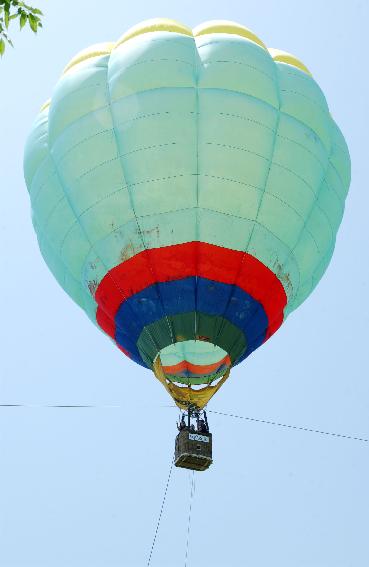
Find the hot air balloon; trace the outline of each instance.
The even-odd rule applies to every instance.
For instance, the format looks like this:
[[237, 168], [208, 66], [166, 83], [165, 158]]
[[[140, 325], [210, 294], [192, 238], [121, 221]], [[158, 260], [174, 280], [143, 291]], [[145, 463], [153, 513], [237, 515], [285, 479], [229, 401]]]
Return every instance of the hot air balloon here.
[[228, 377], [231, 368], [241, 362], [273, 335], [291, 312], [307, 298], [324, 274], [332, 255], [350, 181], [350, 160], [345, 140], [329, 112], [325, 97], [306, 66], [290, 53], [267, 48], [261, 39], [243, 25], [225, 21], [209, 21], [192, 30], [179, 22], [155, 18], [131, 28], [117, 42], [94, 45], [75, 56], [66, 67], [49, 100], [40, 111], [26, 144], [24, 165], [25, 177], [31, 200], [34, 224], [43, 258], [62, 287], [131, 360], [153, 371], [179, 407], [188, 411], [186, 430], [190, 429], [191, 407], [198, 414]]

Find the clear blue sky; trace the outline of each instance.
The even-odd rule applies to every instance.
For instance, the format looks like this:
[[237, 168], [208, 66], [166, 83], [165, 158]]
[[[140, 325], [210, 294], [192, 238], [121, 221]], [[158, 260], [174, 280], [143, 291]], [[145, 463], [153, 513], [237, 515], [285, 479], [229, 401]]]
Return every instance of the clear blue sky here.
[[[346, 137], [352, 158], [352, 183], [333, 261], [317, 290], [288, 320], [278, 334], [239, 367], [212, 403], [209, 409], [369, 438], [369, 386], [368, 353], [369, 293], [368, 163], [367, 140], [369, 91], [366, 36], [369, 8], [367, 0], [298, 2], [290, 0], [248, 2], [229, 0], [223, 4], [208, 0], [175, 2], [167, 0], [48, 2], [34, 0], [45, 12], [44, 30], [35, 38], [31, 32], [13, 33], [15, 50], [9, 49], [0, 64], [1, 184], [0, 246], [1, 265], [0, 403], [48, 404], [53, 403], [91, 403], [100, 406], [92, 409], [0, 408], [0, 567], [135, 567], [146, 565], [173, 449], [177, 413], [163, 388], [152, 376], [126, 359], [87, 319], [58, 286], [41, 259], [31, 225], [28, 197], [23, 179], [22, 164], [24, 139], [41, 104], [47, 99], [64, 66], [75, 53], [93, 43], [117, 39], [126, 29], [144, 19], [165, 15], [192, 26], [214, 17], [239, 21], [257, 33], [267, 45], [295, 53], [308, 66], [326, 94], [331, 111]], [[196, 476], [188, 567], [369, 567], [369, 531], [368, 444], [228, 418], [212, 414], [210, 420], [214, 436], [214, 467]], [[175, 469], [169, 488], [166, 506], [151, 566], [183, 566], [190, 486], [188, 472]]]

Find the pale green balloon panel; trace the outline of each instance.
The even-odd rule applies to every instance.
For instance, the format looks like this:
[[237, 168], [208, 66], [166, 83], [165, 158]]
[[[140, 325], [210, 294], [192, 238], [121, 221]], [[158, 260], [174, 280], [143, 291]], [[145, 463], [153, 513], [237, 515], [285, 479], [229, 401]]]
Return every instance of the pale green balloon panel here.
[[[36, 122], [27, 143], [25, 151], [25, 176], [31, 199], [32, 209], [32, 218], [42, 255], [58, 282], [79, 306], [84, 309], [92, 321], [96, 323], [96, 304], [93, 298], [81, 281], [81, 267], [90, 249], [85, 237], [66, 198], [65, 193], [50, 154], [48, 144], [48, 109], [41, 113]], [[67, 258], [63, 258], [64, 247], [68, 245], [68, 236], [70, 249]]]
[[138, 36], [122, 44], [108, 56], [95, 57], [79, 64], [63, 75], [53, 93], [50, 109], [41, 113], [29, 138], [25, 158], [25, 172], [42, 253], [59, 282], [93, 320], [95, 311], [94, 291], [108, 270], [143, 250], [199, 240], [252, 254], [273, 271], [283, 284], [288, 297], [287, 314], [305, 299], [322, 276], [333, 252], [335, 235], [341, 220], [350, 176], [349, 156], [344, 138], [330, 116], [323, 93], [310, 76], [288, 64], [275, 62], [266, 50], [250, 40], [229, 34], [211, 34], [195, 38], [171, 32], [155, 32]]

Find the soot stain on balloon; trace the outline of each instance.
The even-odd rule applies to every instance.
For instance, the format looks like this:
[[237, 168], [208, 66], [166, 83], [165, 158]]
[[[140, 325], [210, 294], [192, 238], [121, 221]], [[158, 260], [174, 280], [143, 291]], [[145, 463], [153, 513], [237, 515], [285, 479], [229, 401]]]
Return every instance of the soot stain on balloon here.
[[135, 255], [136, 251], [134, 246], [132, 242], [130, 242], [127, 244], [121, 249], [119, 258], [121, 262], [124, 262]]
[[140, 231], [141, 235], [145, 235], [146, 236], [151, 237], [155, 236], [159, 242], [160, 230], [160, 229], [159, 225], [156, 226], [150, 229], [142, 230]]
[[[123, 262], [129, 259], [134, 256], [138, 253], [142, 251], [142, 245], [144, 250], [148, 248], [146, 244], [147, 241], [151, 242], [156, 238], [158, 244], [160, 241], [160, 226], [158, 225], [150, 229], [141, 230], [138, 226], [135, 232], [139, 237], [142, 242], [138, 247], [131, 241], [122, 248], [120, 252], [120, 261]], [[152, 248], [152, 246], [149, 247]]]
[[289, 272], [285, 273], [283, 271], [283, 265], [277, 261], [276, 261], [274, 265], [275, 269], [275, 272], [277, 276], [286, 290], [290, 290], [291, 292], [293, 291], [293, 287]]
[[99, 285], [97, 280], [95, 279], [88, 281], [88, 287], [90, 292], [93, 297], [95, 296], [98, 285]]

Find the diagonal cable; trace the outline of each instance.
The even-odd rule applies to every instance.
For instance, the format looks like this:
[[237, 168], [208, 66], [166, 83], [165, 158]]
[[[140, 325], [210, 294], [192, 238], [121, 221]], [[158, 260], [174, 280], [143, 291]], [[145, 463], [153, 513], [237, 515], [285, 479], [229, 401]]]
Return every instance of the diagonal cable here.
[[154, 535], [153, 541], [151, 547], [147, 564], [147, 567], [151, 566], [150, 565], [152, 556], [156, 541], [157, 536], [159, 529], [162, 516], [165, 504], [168, 489], [172, 472], [173, 468], [174, 460], [174, 456], [172, 459], [168, 476], [164, 492], [164, 494], [158, 519]]
[[308, 432], [320, 434], [322, 435], [348, 439], [363, 442], [369, 442], [369, 439], [350, 435], [331, 432], [324, 431], [316, 429], [288, 424], [280, 423], [278, 422], [245, 416], [241, 416], [233, 414], [229, 414], [213, 410], [208, 410], [209, 414], [210, 413], [221, 415], [238, 419], [243, 419], [249, 421], [267, 424], [270, 425]]

